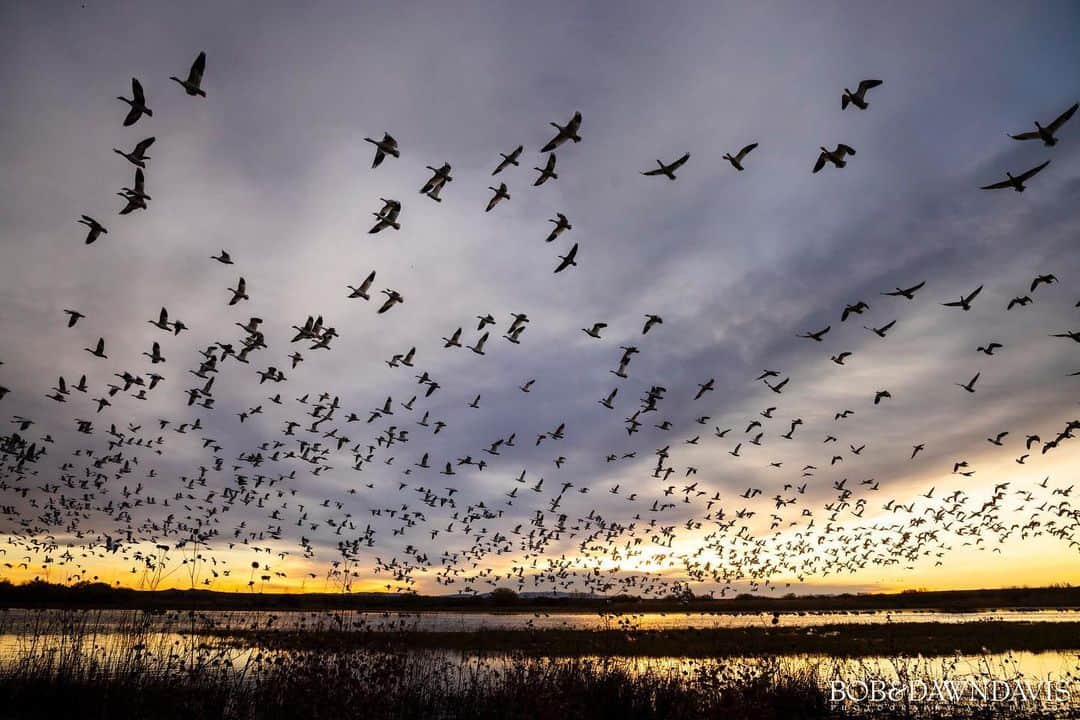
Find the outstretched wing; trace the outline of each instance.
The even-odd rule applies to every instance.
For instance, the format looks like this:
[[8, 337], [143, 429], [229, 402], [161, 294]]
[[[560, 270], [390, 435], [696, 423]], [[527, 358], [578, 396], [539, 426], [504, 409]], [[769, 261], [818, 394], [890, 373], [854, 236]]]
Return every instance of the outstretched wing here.
[[192, 65], [187, 80], [188, 84], [195, 86], [200, 86], [205, 69], [206, 56], [204, 51], [200, 53]]
[[1047, 126], [1047, 128], [1051, 133], [1055, 132], [1069, 120], [1080, 106], [1080, 103], [1076, 103]]
[[1037, 166], [1030, 169], [1016, 178], [1022, 182], [1029, 179], [1038, 173], [1050, 163], [1050, 160], [1047, 161]]

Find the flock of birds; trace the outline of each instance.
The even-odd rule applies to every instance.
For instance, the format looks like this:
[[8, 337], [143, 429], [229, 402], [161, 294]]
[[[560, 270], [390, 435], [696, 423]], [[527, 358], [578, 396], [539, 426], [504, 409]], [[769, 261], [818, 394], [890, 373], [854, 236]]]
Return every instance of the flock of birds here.
[[[997, 483], [985, 502], [962, 490], [937, 495], [934, 488], [907, 503], [875, 500], [880, 481], [837, 479], [821, 486], [818, 474], [870, 451], [843, 422], [893, 398], [883, 387], [861, 407], [837, 408], [827, 429], [780, 413], [780, 396], [799, 380], [777, 369], [765, 369], [754, 379], [776, 403], [735, 427], [711, 427], [707, 396], [717, 389], [715, 378], [702, 379], [695, 390], [673, 398], [655, 378], [645, 379], [640, 397], [626, 401], [637, 345], [621, 345], [607, 387], [597, 389], [598, 423], [620, 408], [628, 445], [603, 457], [608, 464], [647, 460], [646, 485], [604, 487], [550, 478], [574, 461], [558, 448], [573, 430], [564, 422], [520, 439], [516, 429], [476, 443], [474, 453], [447, 459], [425, 448], [427, 439], [452, 430], [454, 416], [436, 417], [428, 399], [447, 388], [420, 365], [417, 346], [386, 359], [388, 367], [416, 369], [416, 393], [369, 408], [348, 408], [334, 391], [290, 393], [278, 388], [308, 355], [330, 349], [339, 332], [316, 315], [297, 323], [288, 348], [269, 347], [260, 316], [229, 324], [240, 332], [201, 348], [186, 372], [163, 374], [181, 352], [186, 324], [163, 307], [146, 322], [155, 329], [143, 369], [111, 368], [110, 380], [100, 385], [87, 380], [110, 360], [105, 336], [85, 347], [91, 367], [73, 384], [61, 376], [45, 397], [76, 408], [72, 422], [85, 442], [53, 461], [55, 440], [35, 418], [15, 414], [12, 431], [0, 438], [0, 529], [7, 533], [6, 568], [60, 573], [67, 582], [91, 580], [103, 562], [129, 569], [132, 584], [154, 588], [180, 568], [193, 586], [285, 581], [288, 556], [301, 556], [310, 568], [327, 551], [326, 581], [348, 590], [356, 581], [381, 575], [387, 590], [410, 591], [423, 576], [467, 594], [503, 585], [528, 590], [651, 595], [682, 591], [692, 582], [714, 583], [723, 595], [740, 584], [769, 589], [786, 580], [852, 573], [871, 567], [909, 567], [928, 559], [941, 565], [951, 550], [964, 546], [997, 551], [1009, 539], [1048, 536], [1080, 549], [1080, 510], [1070, 505], [1073, 485]], [[780, 480], [727, 495], [676, 457], [679, 450], [712, 443], [740, 462], [757, 462], [769, 448], [798, 434], [818, 434], [821, 453], [793, 471], [778, 459], [767, 463]], [[259, 387], [273, 387], [266, 400], [222, 419], [214, 401], [219, 376], [257, 374]], [[187, 408], [146, 428], [130, 419], [133, 406], [163, 385], [188, 378]], [[120, 216], [149, 209], [146, 174], [154, 136], [118, 152], [136, 170], [133, 184], [122, 189]], [[244, 423], [272, 413], [280, 429], [233, 454], [225, 449], [234, 438], [210, 434], [204, 423]], [[440, 351], [485, 355], [500, 321], [485, 312], [467, 338], [464, 324], [443, 336]], [[577, 111], [543, 147], [534, 187], [558, 179], [555, 150], [582, 142], [582, 114]], [[519, 444], [554, 449], [546, 473], [527, 468], [507, 472], [497, 493], [476, 478], [511, 466]], [[155, 462], [182, 441], [181, 436], [195, 436], [204, 458], [176, 478], [159, 477]], [[1080, 432], [1080, 420], [1072, 420], [1048, 437], [1025, 433], [1015, 463], [1052, 451]], [[387, 313], [407, 298], [394, 288], [375, 289], [375, 270], [347, 289], [348, 302], [381, 299], [375, 314]], [[1053, 121], [1011, 137], [1056, 146], [1058, 134], [1077, 109], [1076, 103]], [[200, 52], [185, 78], [171, 77], [191, 97], [205, 98], [206, 55]], [[370, 233], [401, 229], [403, 203], [383, 198]], [[154, 116], [140, 81], [133, 79], [124, 127]], [[856, 150], [843, 143], [821, 149], [812, 169], [843, 168]], [[1025, 306], [1060, 283], [1054, 274], [1042, 274], [1004, 310]], [[450, 164], [442, 163], [418, 190], [436, 203], [453, 178]], [[842, 94], [842, 108], [868, 109], [867, 94], [883, 82], [866, 79]], [[402, 153], [393, 135], [364, 139], [375, 148], [373, 170]], [[921, 302], [925, 280], [880, 292], [900, 304]], [[627, 510], [613, 517], [591, 505], [589, 493], [621, 496]], [[1020, 191], [1049, 161], [985, 187]], [[531, 318], [514, 312], [500, 337], [519, 346]], [[227, 308], [254, 302], [243, 275], [221, 300]], [[642, 342], [663, 342], [663, 317], [649, 313], [641, 326]], [[641, 173], [674, 181], [690, 153]], [[982, 285], [940, 305], [966, 312], [980, 299]], [[495, 165], [493, 177], [520, 165], [525, 147], [518, 145]], [[754, 142], [723, 158], [741, 173], [759, 144]], [[83, 214], [87, 246], [109, 233], [103, 222]], [[566, 214], [554, 214], [548, 244], [574, 229]], [[578, 265], [578, 243], [559, 256], [555, 274]], [[797, 333], [811, 343], [829, 343], [832, 325]], [[841, 309], [840, 324], [871, 310], [862, 299]], [[487, 213], [512, 197], [502, 181], [484, 208]], [[964, 393], [978, 393], [981, 371], [955, 382]], [[65, 309], [67, 329], [94, 321], [76, 309]], [[886, 342], [898, 320], [863, 327]], [[604, 343], [605, 322], [579, 329], [593, 341]], [[392, 483], [367, 481], [369, 467], [398, 476]], [[977, 469], [958, 457], [950, 472], [972, 478]], [[928, 445], [921, 441], [903, 450], [903, 462], [913, 462]], [[669, 438], [680, 416], [695, 430], [673, 441]], [[843, 367], [854, 353], [837, 346], [829, 359]], [[481, 409], [481, 394], [459, 403], [462, 414]], [[223, 249], [209, 261], [232, 267], [237, 261]], [[1003, 429], [986, 440], [1005, 448], [1011, 433]], [[1080, 344], [1080, 331], [1063, 331], [1053, 337]], [[19, 391], [0, 386], [0, 401], [18, 400]], [[977, 351], [992, 357], [1003, 345], [990, 341]], [[249, 566], [225, 550], [253, 552]], [[529, 394], [536, 380], [529, 378], [518, 389]], [[320, 481], [346, 474], [343, 484]]]

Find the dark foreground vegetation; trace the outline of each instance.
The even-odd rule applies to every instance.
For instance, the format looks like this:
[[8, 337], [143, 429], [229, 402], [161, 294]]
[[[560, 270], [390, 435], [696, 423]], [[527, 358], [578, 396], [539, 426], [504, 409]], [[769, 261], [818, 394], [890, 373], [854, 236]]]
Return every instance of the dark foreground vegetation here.
[[1035, 609], [1080, 608], [1080, 587], [1063, 586], [945, 591], [907, 591], [898, 593], [810, 595], [767, 597], [747, 594], [718, 599], [707, 596], [641, 598], [630, 596], [595, 597], [520, 595], [503, 588], [490, 594], [433, 596], [381, 593], [291, 593], [221, 592], [209, 590], [140, 590], [110, 586], [104, 583], [53, 584], [37, 580], [19, 585], [0, 579], [0, 607], [39, 608], [95, 608], [192, 610], [356, 610], [417, 612], [426, 610], [469, 611], [579, 611], [614, 610], [624, 612], [745, 612], [854, 611], [916, 609], [952, 611], [972, 611], [996, 609]]
[[[878, 647], [883, 656], [872, 659], [761, 657], [720, 658], [660, 657], [620, 657], [625, 648], [608, 633], [541, 631], [532, 634], [548, 645], [483, 652], [416, 648], [416, 634], [361, 630], [259, 631], [243, 630], [267, 621], [240, 622], [236, 632], [183, 634], [181, 621], [163, 631], [160, 617], [142, 612], [112, 614], [106, 629], [99, 612], [36, 612], [0, 623], [0, 637], [16, 638], [0, 648], [0, 719], [67, 718], [86, 720], [125, 718], [272, 720], [300, 717], [315, 719], [524, 719], [611, 718], [621, 720], [720, 718], [748, 719], [945, 718], [1079, 718], [1080, 697], [1072, 704], [931, 702], [837, 703], [830, 700], [829, 682], [883, 677], [961, 682], [994, 679], [1008, 681], [1019, 676], [1011, 658], [981, 653], [975, 668], [955, 657], [920, 658]], [[587, 657], [557, 657], [538, 654], [591, 634], [606, 641]], [[995, 628], [980, 635], [985, 643], [1007, 623], [975, 623]], [[827, 629], [840, 634], [865, 630], [864, 625]], [[1076, 627], [1056, 628], [1057, 634], [1076, 636]], [[666, 640], [691, 641], [681, 630]], [[640, 633], [622, 630], [623, 639]]]

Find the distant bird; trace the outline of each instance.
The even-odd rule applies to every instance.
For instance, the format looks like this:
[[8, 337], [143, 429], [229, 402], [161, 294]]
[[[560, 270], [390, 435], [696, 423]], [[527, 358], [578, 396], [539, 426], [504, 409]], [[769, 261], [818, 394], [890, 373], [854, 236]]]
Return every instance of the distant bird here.
[[439, 191], [449, 182], [453, 180], [451, 174], [451, 168], [450, 164], [445, 162], [438, 169], [431, 166], [425, 166], [434, 173], [425, 183], [420, 190], [420, 194], [424, 194], [438, 202], [442, 201], [438, 195]]
[[833, 152], [824, 147], [820, 147], [821, 152], [813, 168], [813, 173], [817, 173], [825, 166], [826, 162], [832, 163], [838, 170], [846, 166], [845, 156], [849, 155], [853, 156], [856, 154], [855, 150], [846, 144], [840, 143]]
[[876, 335], [881, 338], [885, 338], [887, 333], [895, 324], [897, 320], [893, 320], [885, 325], [878, 328], [864, 326], [864, 329], [870, 330]]
[[955, 384], [970, 393], [974, 393], [975, 389], [974, 387], [979, 378], [982, 373], [977, 373], [969, 382], [965, 384], [957, 383]]
[[85, 240], [86, 245], [92, 244], [103, 234], [107, 234], [108, 230], [103, 225], [93, 218], [87, 215], [82, 215], [78, 222], [87, 226], [89, 230]]
[[571, 266], [577, 266], [576, 257], [578, 250], [578, 245], [576, 242], [565, 256], [558, 256], [562, 262], [554, 269], [555, 274], [560, 272]]
[[484, 355], [484, 347], [489, 337], [489, 332], [484, 332], [476, 342], [474, 345], [468, 347], [473, 353], [480, 355]]
[[924, 281], [914, 286], [904, 289], [897, 287], [894, 291], [886, 292], [880, 293], [885, 296], [902, 297], [909, 300], [914, 300], [914, 294], [920, 289], [925, 286], [926, 282]]
[[556, 213], [556, 218], [549, 219], [548, 222], [554, 223], [555, 226], [544, 242], [551, 242], [561, 235], [564, 231], [573, 229], [567, 218], [563, 213]]
[[540, 174], [533, 185], [538, 186], [542, 185], [549, 179], [558, 179], [558, 175], [554, 171], [556, 163], [556, 154], [549, 154], [544, 168], [534, 167]]
[[817, 342], [822, 342], [824, 337], [830, 330], [832, 326], [826, 326], [824, 329], [817, 331], [803, 333], [801, 334], [797, 334], [797, 337], [808, 339], [811, 339]]
[[991, 342], [984, 346], [978, 346], [977, 351], [989, 356], [993, 355], [995, 350], [1002, 348], [1003, 346], [1002, 344], [995, 342]]
[[1045, 274], [1036, 276], [1030, 286], [1030, 291], [1033, 292], [1042, 284], [1050, 285], [1057, 282], [1058, 280], [1054, 274]]
[[1030, 296], [1018, 296], [1011, 299], [1007, 305], [1007, 310], [1011, 310], [1018, 305], [1023, 307], [1034, 302]]
[[915, 456], [920, 452], [926, 448], [924, 444], [913, 445], [913, 450], [910, 459], [914, 459]]
[[987, 438], [987, 441], [992, 444], [999, 446], [1003, 446], [1002, 440], [1010, 433], [1007, 431], [1003, 431], [998, 433], [994, 438]]
[[105, 353], [105, 344], [103, 338], [100, 337], [94, 349], [83, 348], [88, 352], [98, 358], [107, 359], [107, 355]]
[[75, 310], [65, 309], [63, 312], [69, 316], [67, 327], [70, 328], [75, 326], [79, 319], [85, 318], [85, 315]]
[[744, 169], [742, 162], [749, 153], [758, 147], [758, 143], [754, 142], [744, 147], [734, 156], [724, 153], [723, 158], [729, 161], [734, 168], [739, 171], [743, 171]]
[[367, 137], [364, 140], [374, 145], [376, 150], [372, 166], [372, 169], [379, 167], [382, 163], [387, 155], [399, 158], [400, 154], [397, 140], [385, 131], [382, 140], [377, 140]]
[[394, 305], [405, 302], [403, 296], [395, 290], [389, 289], [385, 289], [380, 292], [387, 295], [387, 299], [379, 309], [376, 314], [382, 314], [390, 310]]
[[662, 324], [663, 320], [660, 316], [653, 314], [646, 314], [646, 321], [643, 327], [642, 334], [645, 335], [656, 325]]
[[492, 198], [488, 201], [485, 212], [489, 212], [502, 200], [511, 198], [505, 183], [501, 183], [498, 188], [492, 187], [487, 188], [495, 192]]
[[1018, 192], [1023, 192], [1027, 187], [1023, 184], [1032, 178], [1048, 165], [1051, 161], [1047, 161], [1024, 172], [1014, 177], [1010, 172], [1006, 172], [1007, 179], [1002, 181], [979, 188], [985, 190], [1011, 188]]
[[599, 322], [593, 324], [591, 328], [584, 328], [581, 330], [591, 337], [596, 339], [600, 339], [600, 331], [607, 327], [607, 323]]
[[120, 155], [139, 168], [146, 168], [145, 161], [152, 159], [144, 153], [154, 143], [156, 138], [152, 136], [141, 140], [130, 153], [126, 153], [118, 149], [114, 148], [114, 152]]
[[189, 96], [200, 96], [205, 98], [206, 94], [201, 88], [201, 84], [205, 69], [206, 56], [205, 52], [200, 52], [190, 68], [186, 81], [173, 76], [170, 79], [180, 84]]
[[1054, 135], [1073, 115], [1076, 111], [1080, 103], [1076, 103], [1047, 125], [1043, 127], [1037, 120], [1035, 123], [1036, 130], [1009, 136], [1016, 140], [1032, 140], [1037, 139], [1042, 141], [1045, 146], [1051, 147], [1057, 144], [1058, 140]]
[[116, 97], [129, 105], [130, 109], [123, 123], [125, 127], [135, 124], [144, 114], [152, 118], [153, 112], [146, 104], [145, 98], [142, 86], [136, 78], [132, 78], [132, 99], [128, 99], [121, 96]]
[[582, 141], [579, 135], [582, 118], [581, 112], [577, 110], [565, 127], [553, 122], [549, 123], [558, 130], [557, 134], [545, 145], [541, 148], [541, 152], [551, 152], [568, 140], [572, 140], [575, 143]]
[[882, 390], [875, 393], [874, 405], [879, 405], [882, 399], [891, 399], [891, 393], [887, 390]]
[[872, 79], [867, 79], [860, 82], [855, 92], [851, 92], [848, 88], [844, 88], [844, 92], [842, 96], [842, 109], [846, 109], [849, 103], [860, 109], [864, 110], [868, 108], [868, 104], [865, 100], [865, 96], [868, 90], [882, 85], [884, 81]]
[[968, 312], [971, 308], [971, 304], [984, 287], [980, 285], [967, 296], [962, 296], [960, 300], [941, 304], [944, 306], [949, 307], [959, 307]]
[[229, 288], [233, 295], [228, 304], [232, 306], [243, 300], [248, 300], [249, 298], [246, 291], [246, 280], [241, 276], [238, 281], [236, 289]]
[[211, 259], [215, 260], [223, 264], [229, 265], [233, 264], [233, 260], [227, 251], [222, 250], [219, 256], [211, 256]]
[[510, 165], [519, 166], [519, 158], [523, 151], [523, 146], [519, 145], [510, 154], [499, 154], [503, 158], [492, 173], [493, 177]]
[[849, 351], [844, 351], [830, 358], [835, 364], [840, 365], [844, 365], [844, 360], [853, 354]]
[[358, 298], [366, 300], [370, 300], [369, 292], [370, 288], [376, 277], [376, 273], [373, 269], [359, 287], [347, 286], [347, 287], [351, 292], [348, 298], [350, 299], [354, 299]]
[[398, 200], [379, 198], [383, 203], [383, 207], [377, 212], [372, 214], [377, 218], [376, 224], [369, 230], [369, 234], [377, 233], [388, 227], [392, 227], [396, 230], [400, 230], [401, 225], [397, 222], [402, 206]]
[[870, 305], [860, 300], [859, 302], [845, 306], [841, 318], [842, 323], [852, 314], [861, 314], [865, 311], [870, 309]]
[[652, 176], [663, 175], [673, 182], [676, 178], [675, 171], [682, 167], [688, 160], [690, 156], [689, 151], [683, 155], [670, 163], [666, 165], [661, 161], [657, 159], [658, 168], [648, 171], [644, 171], [640, 174], [647, 176]]

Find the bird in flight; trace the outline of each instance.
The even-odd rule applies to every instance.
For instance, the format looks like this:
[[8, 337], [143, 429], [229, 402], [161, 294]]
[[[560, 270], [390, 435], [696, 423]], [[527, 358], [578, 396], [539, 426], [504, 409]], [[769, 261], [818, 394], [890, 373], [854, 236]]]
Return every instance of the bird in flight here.
[[506, 183], [500, 183], [499, 188], [491, 187], [487, 188], [495, 192], [494, 194], [487, 204], [485, 212], [489, 212], [502, 200], [511, 198]]
[[1045, 146], [1052, 147], [1057, 144], [1058, 140], [1054, 135], [1074, 114], [1080, 105], [1080, 103], [1075, 103], [1054, 120], [1045, 126], [1041, 125], [1037, 120], [1034, 124], [1037, 130], [1010, 135], [1012, 139], [1021, 141], [1026, 140], [1041, 140]]
[[689, 151], [687, 153], [666, 165], [661, 161], [657, 159], [658, 168], [648, 171], [644, 171], [640, 174], [647, 176], [652, 176], [663, 175], [673, 182], [676, 178], [675, 171], [682, 167], [688, 160], [690, 156]]
[[149, 117], [153, 117], [153, 112], [146, 104], [145, 98], [142, 86], [136, 78], [132, 78], [132, 99], [128, 99], [118, 95], [117, 99], [121, 100], [129, 105], [130, 109], [123, 123], [125, 127], [135, 124], [144, 114]]
[[1002, 181], [979, 188], [986, 190], [1011, 188], [1018, 192], [1023, 192], [1027, 187], [1023, 184], [1032, 178], [1047, 166], [1051, 162], [1048, 160], [1043, 163], [1030, 169], [1014, 177], [1010, 172], [1006, 172], [1007, 179]]
[[382, 140], [376, 140], [369, 137], [364, 138], [365, 141], [375, 145], [376, 150], [372, 166], [373, 169], [379, 167], [382, 163], [387, 155], [399, 158], [400, 154], [397, 140], [385, 131]]
[[959, 307], [968, 312], [971, 308], [971, 304], [984, 287], [980, 284], [976, 289], [966, 296], [962, 296], [960, 300], [941, 304], [947, 307]]
[[87, 226], [89, 230], [85, 240], [86, 245], [92, 244], [103, 234], [107, 234], [108, 230], [99, 222], [93, 218], [87, 215], [82, 215], [78, 222]]
[[842, 96], [842, 109], [846, 109], [850, 103], [859, 109], [864, 110], [868, 108], [868, 104], [865, 99], [867, 91], [883, 84], [883, 81], [874, 79], [861, 80], [854, 93], [846, 87]]
[[519, 166], [519, 158], [523, 151], [524, 147], [520, 145], [508, 154], [499, 154], [503, 158], [492, 173], [493, 176], [498, 174], [508, 166], [510, 165]]
[[197, 96], [206, 97], [206, 93], [202, 90], [201, 85], [202, 80], [205, 69], [206, 53], [201, 51], [191, 66], [186, 81], [174, 76], [169, 78], [181, 85], [189, 96]]
[[970, 393], [975, 393], [975, 385], [979, 378], [981, 374], [981, 372], [973, 376], [969, 382], [965, 384], [957, 383], [955, 384]]
[[744, 147], [737, 153], [733, 156], [729, 153], [724, 154], [723, 158], [729, 161], [734, 168], [739, 171], [743, 171], [744, 169], [742, 162], [750, 152], [757, 148], [759, 143], [755, 142]]
[[571, 248], [567, 255], [558, 257], [562, 261], [553, 272], [558, 273], [570, 266], [577, 266], [576, 257], [578, 250], [578, 245], [576, 242]]
[[880, 295], [898, 297], [903, 297], [909, 300], [913, 300], [916, 292], [926, 285], [926, 281], [923, 281], [915, 285], [905, 289], [897, 287], [894, 291], [886, 292], [882, 292]]
[[549, 123], [558, 130], [557, 134], [545, 145], [541, 148], [541, 152], [547, 153], [554, 150], [568, 140], [572, 140], [575, 144], [581, 141], [579, 134], [582, 118], [580, 111], [576, 111], [566, 126], [561, 126], [553, 122]]
[[821, 152], [813, 168], [813, 173], [817, 173], [825, 166], [826, 162], [832, 163], [837, 169], [845, 168], [846, 164], [845, 156], [849, 155], [854, 156], [856, 153], [854, 149], [844, 143], [839, 143], [835, 150], [831, 151], [824, 147], [820, 147]]
[[137, 167], [146, 169], [145, 161], [151, 158], [145, 154], [147, 149], [154, 143], [156, 138], [152, 136], [141, 140], [130, 153], [126, 153], [118, 149], [114, 148], [114, 152], [120, 155]]
[[554, 171], [556, 163], [556, 154], [549, 154], [544, 168], [534, 167], [540, 174], [533, 184], [534, 187], [544, 184], [549, 179], [558, 179], [558, 175]]
[[829, 332], [832, 326], [826, 326], [824, 329], [817, 331], [802, 333], [797, 335], [797, 337], [808, 339], [811, 339], [817, 342], [822, 342], [825, 334]]

